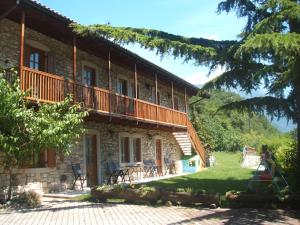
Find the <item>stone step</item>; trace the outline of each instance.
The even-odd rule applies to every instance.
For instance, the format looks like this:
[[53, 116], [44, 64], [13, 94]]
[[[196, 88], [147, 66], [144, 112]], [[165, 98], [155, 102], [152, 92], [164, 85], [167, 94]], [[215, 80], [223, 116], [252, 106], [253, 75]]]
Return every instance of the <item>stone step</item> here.
[[191, 155], [192, 144], [188, 134], [187, 132], [173, 132], [173, 135], [182, 151], [184, 155]]

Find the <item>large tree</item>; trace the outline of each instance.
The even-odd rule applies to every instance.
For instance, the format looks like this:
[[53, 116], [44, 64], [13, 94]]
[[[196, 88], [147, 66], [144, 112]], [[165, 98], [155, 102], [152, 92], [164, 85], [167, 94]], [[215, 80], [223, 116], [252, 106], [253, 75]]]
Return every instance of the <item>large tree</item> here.
[[0, 165], [7, 171], [9, 178], [8, 198], [11, 198], [13, 169], [22, 167], [30, 159], [35, 155], [39, 155], [43, 150], [50, 149], [57, 151], [65, 155], [71, 152], [71, 146], [76, 142], [83, 131], [83, 119], [88, 113], [81, 109], [80, 105], [71, 105], [72, 101], [70, 97], [67, 98], [62, 102], [54, 104], [43, 104], [33, 105], [25, 99], [27, 93], [21, 92], [18, 80], [11, 84], [4, 79], [5, 71], [0, 69]]
[[156, 50], [158, 54], [184, 58], [185, 61], [193, 60], [196, 64], [209, 66], [211, 71], [221, 64], [226, 70], [221, 76], [206, 84], [203, 89], [220, 88], [237, 88], [248, 93], [259, 88], [267, 89], [267, 96], [248, 99], [229, 104], [226, 108], [237, 108], [241, 110], [250, 110], [262, 113], [267, 113], [273, 117], [285, 117], [297, 123], [298, 152], [297, 156], [298, 164], [298, 177], [300, 182], [300, 68], [300, 9], [299, 0], [226, 0], [219, 3], [218, 8], [218, 13], [235, 11], [237, 16], [246, 18], [247, 22], [238, 40], [230, 41], [216, 41], [199, 38], [188, 38], [156, 30], [125, 27], [113, 27], [109, 25], [100, 25], [82, 26], [74, 23], [72, 27], [80, 36], [106, 38], [120, 44], [139, 43], [144, 49]]

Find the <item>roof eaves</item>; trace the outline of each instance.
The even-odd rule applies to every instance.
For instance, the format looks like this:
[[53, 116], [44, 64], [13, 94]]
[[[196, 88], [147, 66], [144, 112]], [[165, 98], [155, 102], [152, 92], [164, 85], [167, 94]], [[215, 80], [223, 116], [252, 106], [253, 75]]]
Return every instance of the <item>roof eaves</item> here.
[[[112, 47], [124, 52], [126, 54], [136, 59], [141, 63], [145, 64], [150, 67], [154, 67], [158, 72], [162, 73], [167, 74], [173, 78], [178, 82], [183, 83], [190, 88], [195, 92], [196, 92], [200, 89], [199, 88], [181, 78], [174, 74], [164, 69], [149, 61], [134, 53], [119, 45], [114, 43], [107, 39], [103, 37], [99, 38], [99, 39]], [[17, 2], [20, 1], [20, 3], [30, 7], [32, 7], [41, 11], [49, 15], [54, 17], [67, 25], [71, 23], [76, 23], [76, 22], [69, 18], [56, 11], [45, 5], [35, 0], [17, 0]]]

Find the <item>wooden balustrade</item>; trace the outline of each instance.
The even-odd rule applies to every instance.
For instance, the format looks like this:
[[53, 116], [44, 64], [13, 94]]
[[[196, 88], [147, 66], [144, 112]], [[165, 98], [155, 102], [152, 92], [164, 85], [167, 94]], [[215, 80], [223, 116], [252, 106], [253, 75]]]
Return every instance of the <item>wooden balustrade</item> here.
[[199, 154], [203, 161], [204, 163], [205, 161], [205, 150], [201, 142], [197, 133], [189, 119], [187, 119], [187, 129], [191, 139], [194, 145], [195, 149], [198, 153]]
[[127, 96], [122, 95], [115, 93], [111, 93], [111, 98], [112, 104], [111, 102], [112, 108], [112, 113], [124, 115], [131, 116], [135, 116], [135, 105], [136, 103], [134, 99]]
[[68, 82], [62, 77], [39, 71], [25, 67], [23, 67], [21, 77], [21, 83], [20, 85], [22, 90], [27, 92], [27, 98], [30, 99], [38, 100], [42, 102], [49, 102], [51, 103], [63, 101], [66, 96], [67, 96], [65, 92], [66, 88]]
[[[122, 95], [115, 93], [111, 93], [107, 90], [96, 87], [93, 87], [74, 82], [63, 77], [35, 70], [27, 67], [23, 67], [20, 79], [21, 79], [21, 89], [27, 92], [27, 98], [31, 100], [36, 100], [42, 102], [54, 103], [62, 101], [69, 94], [76, 93], [75, 99], [85, 107], [109, 114], [109, 106], [111, 100], [111, 113], [126, 116], [135, 117], [140, 120], [150, 121], [155, 122], [186, 127], [187, 120], [186, 113], [178, 111], [141, 100]], [[8, 74], [8, 79], [12, 79]]]
[[[205, 161], [205, 151], [201, 142], [197, 134], [186, 113], [178, 111], [141, 100], [132, 98], [115, 93], [111, 93], [107, 90], [96, 87], [92, 87], [77, 83], [74, 84], [74, 82], [63, 77], [39, 71], [25, 67], [22, 67], [20, 79], [20, 86], [22, 90], [27, 92], [27, 98], [31, 100], [50, 103], [58, 102], [62, 101], [70, 94], [76, 93], [76, 101], [80, 103], [87, 108], [93, 109], [108, 114], [110, 109], [110, 100], [111, 102], [111, 113], [126, 116], [134, 117], [140, 120], [155, 122], [159, 123], [186, 127], [195, 148], [199, 154], [203, 161]], [[4, 77], [11, 83], [15, 78], [15, 74], [12, 70], [8, 70], [4, 73]]]
[[137, 116], [138, 118], [153, 121], [157, 121], [156, 111], [157, 105], [156, 105], [152, 103], [146, 102], [141, 100], [137, 100], [138, 104], [138, 112]]
[[172, 111], [174, 110], [165, 107], [159, 106], [158, 109], [158, 116], [157, 120], [162, 122], [171, 124], [173, 123], [173, 119], [172, 115], [173, 117]]

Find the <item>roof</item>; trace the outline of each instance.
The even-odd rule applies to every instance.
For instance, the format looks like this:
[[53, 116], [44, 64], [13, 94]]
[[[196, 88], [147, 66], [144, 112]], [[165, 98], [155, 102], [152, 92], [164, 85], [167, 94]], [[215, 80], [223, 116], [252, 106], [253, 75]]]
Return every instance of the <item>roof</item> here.
[[[194, 94], [198, 92], [199, 88], [181, 78], [174, 74], [162, 68], [151, 62], [132, 52], [112, 42], [107, 39], [103, 38], [96, 38], [98, 39], [102, 42], [103, 42], [112, 48], [117, 49], [117, 50], [122, 52], [128, 56], [133, 58], [138, 62], [148, 66], [152, 68], [162, 75], [164, 75], [178, 83], [178, 84], [183, 85], [187, 88], [187, 92]], [[16, 0], [16, 4], [20, 4], [20, 5], [32, 8], [50, 16], [54, 18], [67, 25], [72, 24], [70, 23], [75, 23], [75, 21], [44, 5], [35, 0]]]

